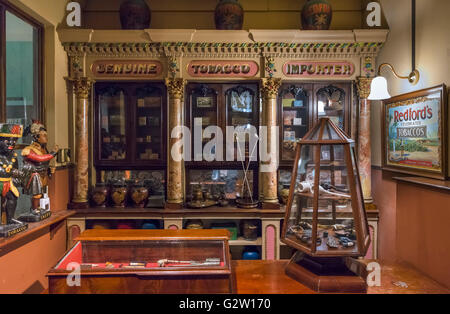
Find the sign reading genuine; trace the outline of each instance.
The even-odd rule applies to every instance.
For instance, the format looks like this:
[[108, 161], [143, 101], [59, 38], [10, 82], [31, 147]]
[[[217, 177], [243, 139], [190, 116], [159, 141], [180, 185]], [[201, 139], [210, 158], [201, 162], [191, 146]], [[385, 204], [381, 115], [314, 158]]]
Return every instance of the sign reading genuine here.
[[192, 77], [254, 77], [258, 73], [259, 69], [258, 64], [253, 61], [233, 61], [193, 61], [189, 63], [188, 68], [188, 74]]
[[284, 64], [283, 71], [284, 75], [294, 77], [349, 77], [354, 74], [355, 68], [353, 64], [345, 61], [331, 62], [303, 61], [291, 61]]
[[162, 72], [162, 66], [160, 62], [156, 61], [149, 61], [139, 60], [131, 61], [109, 60], [103, 60], [94, 62], [91, 68], [95, 76], [102, 77], [154, 77], [159, 76]]

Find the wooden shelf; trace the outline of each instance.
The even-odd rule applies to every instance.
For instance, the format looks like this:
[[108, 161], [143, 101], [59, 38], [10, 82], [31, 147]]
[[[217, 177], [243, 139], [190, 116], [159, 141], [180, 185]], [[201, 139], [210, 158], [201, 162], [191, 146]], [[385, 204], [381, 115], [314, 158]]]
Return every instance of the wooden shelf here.
[[229, 242], [230, 246], [262, 246], [262, 238], [260, 237], [257, 238], [257, 240], [245, 240], [244, 238], [240, 237], [236, 240], [230, 240]]
[[36, 236], [40, 234], [39, 232], [47, 228], [49, 228], [53, 225], [58, 223], [74, 215], [76, 212], [68, 210], [64, 210], [62, 211], [52, 212], [51, 217], [45, 220], [39, 222], [33, 223], [28, 223], [28, 228], [26, 231], [19, 233], [12, 237], [6, 238], [0, 238], [0, 256], [7, 253], [9, 250], [14, 249], [23, 245], [33, 240]]

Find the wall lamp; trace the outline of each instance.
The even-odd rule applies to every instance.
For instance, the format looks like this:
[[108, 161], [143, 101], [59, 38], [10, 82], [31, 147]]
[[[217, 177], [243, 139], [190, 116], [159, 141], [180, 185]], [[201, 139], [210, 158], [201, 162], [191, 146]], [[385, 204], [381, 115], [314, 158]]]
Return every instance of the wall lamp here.
[[385, 67], [390, 68], [394, 75], [399, 79], [408, 79], [411, 85], [415, 85], [419, 82], [420, 78], [420, 74], [415, 65], [415, 51], [416, 41], [415, 37], [416, 23], [416, 0], [412, 0], [412, 64], [412, 72], [407, 76], [402, 76], [398, 75], [393, 66], [388, 63], [384, 63], [379, 66], [378, 71], [378, 76], [373, 79], [371, 85], [371, 91], [368, 100], [381, 100], [390, 99], [391, 97], [388, 91], [387, 81], [385, 77], [381, 76], [381, 70]]

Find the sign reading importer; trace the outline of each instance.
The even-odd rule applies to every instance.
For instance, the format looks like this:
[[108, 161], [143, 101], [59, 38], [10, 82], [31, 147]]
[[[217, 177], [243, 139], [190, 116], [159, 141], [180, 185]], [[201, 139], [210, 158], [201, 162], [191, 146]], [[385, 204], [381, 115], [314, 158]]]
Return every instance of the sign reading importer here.
[[189, 63], [188, 68], [188, 74], [192, 77], [253, 77], [258, 74], [259, 68], [258, 64], [253, 61], [236, 61], [232, 60], [226, 61], [218, 61], [212, 60], [210, 61], [193, 61]]
[[283, 67], [283, 71], [284, 75], [292, 77], [349, 77], [353, 75], [355, 71], [355, 67], [352, 63], [344, 61], [332, 62], [304, 61], [290, 61], [285, 63]]
[[93, 63], [91, 69], [95, 76], [100, 77], [154, 77], [159, 76], [162, 72], [162, 66], [160, 62], [156, 61], [132, 60], [128, 61], [114, 60], [101, 60]]

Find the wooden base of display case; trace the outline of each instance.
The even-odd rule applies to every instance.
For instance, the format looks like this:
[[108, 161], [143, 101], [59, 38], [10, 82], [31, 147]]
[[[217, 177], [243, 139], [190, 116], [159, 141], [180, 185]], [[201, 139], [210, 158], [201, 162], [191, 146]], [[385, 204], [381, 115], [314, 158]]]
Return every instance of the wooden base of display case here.
[[367, 287], [366, 282], [363, 278], [352, 272], [349, 268], [354, 269], [356, 265], [348, 265], [358, 262], [350, 258], [313, 258], [301, 252], [297, 252], [292, 258], [285, 270], [286, 274], [290, 277], [317, 292], [322, 293], [367, 293]]
[[281, 204], [279, 203], [270, 203], [262, 202], [261, 204], [261, 208], [264, 209], [281, 209]]

